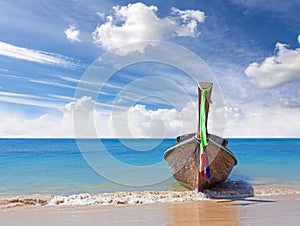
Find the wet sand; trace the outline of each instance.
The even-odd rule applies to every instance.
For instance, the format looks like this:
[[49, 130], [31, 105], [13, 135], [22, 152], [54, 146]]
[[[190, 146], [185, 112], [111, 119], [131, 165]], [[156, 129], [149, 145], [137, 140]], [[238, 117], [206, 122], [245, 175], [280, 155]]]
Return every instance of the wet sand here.
[[300, 195], [293, 196], [252, 197], [241, 200], [209, 200], [193, 201], [178, 203], [165, 203], [134, 205], [103, 206], [75, 207], [20, 207], [0, 210], [0, 215], [1, 225], [11, 226], [24, 225], [38, 226], [45, 225], [53, 226], [62, 225], [145, 225], [282, 225], [299, 225], [300, 221]]

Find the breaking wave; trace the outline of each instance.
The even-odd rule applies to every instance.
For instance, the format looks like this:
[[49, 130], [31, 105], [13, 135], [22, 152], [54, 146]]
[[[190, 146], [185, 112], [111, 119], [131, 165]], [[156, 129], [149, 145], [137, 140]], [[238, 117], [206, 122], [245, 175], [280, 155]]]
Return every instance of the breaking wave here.
[[178, 192], [174, 191], [145, 191], [143, 192], [127, 192], [105, 193], [96, 194], [94, 195], [86, 193], [82, 194], [75, 194], [67, 196], [63, 195], [39, 195], [38, 194], [36, 198], [35, 195], [9, 198], [4, 198], [0, 199], [0, 208], [9, 208], [21, 206], [76, 206], [99, 205], [113, 205], [128, 204], [126, 205], [139, 204], [166, 203], [171, 202], [180, 202], [198, 200], [204, 200], [208, 199], [205, 193], [198, 193], [195, 191], [182, 191]]
[[190, 201], [214, 199], [243, 199], [248, 197], [259, 196], [293, 195], [300, 195], [300, 187], [274, 187], [260, 186], [252, 187], [248, 182], [242, 181], [234, 181], [228, 180], [221, 184], [221, 185], [211, 189], [204, 190], [203, 192], [189, 191], [154, 191], [132, 192], [120, 192], [110, 193], [90, 194], [86, 193], [69, 195], [45, 195], [41, 194], [31, 195], [25, 195], [7, 198], [0, 198], [0, 209], [12, 208], [16, 207], [29, 206], [89, 206], [97, 205], [101, 206], [114, 205], [134, 205], [141, 204], [164, 203], [169, 203]]

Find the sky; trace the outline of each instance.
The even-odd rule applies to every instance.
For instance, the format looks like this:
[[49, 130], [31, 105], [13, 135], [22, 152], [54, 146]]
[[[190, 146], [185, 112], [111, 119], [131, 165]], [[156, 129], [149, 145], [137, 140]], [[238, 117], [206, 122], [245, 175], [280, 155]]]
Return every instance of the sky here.
[[[66, 137], [175, 137], [184, 133], [196, 132], [197, 127], [197, 81], [214, 81], [211, 109], [209, 117], [209, 131], [225, 137], [300, 137], [300, 23], [299, 19], [300, 5], [299, 0], [196, 0], [184, 1], [174, 0], [120, 1], [100, 0], [31, 1], [3, 0], [0, 5], [0, 138], [21, 138], [43, 137], [59, 138]], [[106, 76], [104, 69], [99, 66], [99, 62], [108, 64], [113, 73]], [[96, 132], [91, 134], [90, 129]]]

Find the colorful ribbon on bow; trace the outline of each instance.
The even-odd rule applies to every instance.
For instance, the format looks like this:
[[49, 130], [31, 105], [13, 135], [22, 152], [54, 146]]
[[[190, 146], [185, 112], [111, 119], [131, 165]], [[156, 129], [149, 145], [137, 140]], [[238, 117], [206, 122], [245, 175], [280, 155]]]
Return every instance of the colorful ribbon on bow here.
[[200, 143], [200, 165], [199, 169], [200, 173], [200, 177], [203, 179], [207, 178], [207, 179], [211, 177], [208, 159], [206, 148], [208, 144], [208, 138], [206, 126], [206, 111], [205, 107], [207, 99], [206, 97], [206, 93], [210, 90], [212, 86], [207, 87], [209, 88], [203, 89], [199, 86], [199, 90], [201, 90], [201, 99], [199, 109], [199, 127], [197, 133], [197, 138], [199, 138], [201, 142]]

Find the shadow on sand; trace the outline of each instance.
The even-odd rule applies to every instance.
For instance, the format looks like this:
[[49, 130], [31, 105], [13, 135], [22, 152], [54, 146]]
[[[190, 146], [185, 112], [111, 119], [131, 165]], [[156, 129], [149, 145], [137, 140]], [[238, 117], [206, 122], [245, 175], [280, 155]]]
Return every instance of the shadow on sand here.
[[251, 197], [254, 197], [254, 190], [253, 188], [248, 182], [240, 180], [239, 181], [227, 180], [219, 185], [219, 186], [209, 189], [204, 190], [204, 192], [207, 196], [208, 197], [212, 199], [227, 199], [225, 200], [217, 201], [222, 203], [226, 202], [229, 202], [242, 201], [244, 202], [238, 202], [233, 205], [242, 206], [244, 206], [261, 203], [275, 202], [277, 201], [267, 200], [255, 199], [251, 199]]

